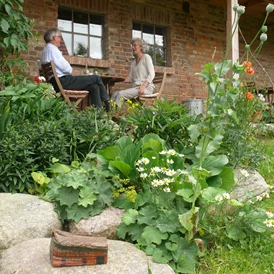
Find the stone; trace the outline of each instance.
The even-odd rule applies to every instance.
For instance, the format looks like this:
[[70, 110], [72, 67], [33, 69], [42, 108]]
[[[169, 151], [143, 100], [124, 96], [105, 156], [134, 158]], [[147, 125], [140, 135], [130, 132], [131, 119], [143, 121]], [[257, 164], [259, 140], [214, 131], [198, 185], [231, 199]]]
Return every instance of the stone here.
[[57, 214], [54, 210], [54, 205], [51, 203], [38, 198], [40, 197], [26, 194], [20, 194], [0, 193], [0, 251], [8, 248], [16, 244], [30, 239], [37, 238], [51, 237], [52, 231], [54, 229], [61, 229], [62, 225]]
[[7, 274], [86, 274], [148, 274], [150, 269], [152, 274], [173, 274], [175, 273], [169, 265], [165, 264], [158, 264], [152, 261], [151, 257], [149, 257], [142, 251], [138, 249], [132, 244], [126, 242], [114, 240], [108, 240], [108, 260], [107, 264], [101, 265], [95, 265], [71, 267], [52, 267], [50, 260], [50, 238], [41, 238], [39, 239], [32, 239], [18, 244], [4, 251], [0, 260], [0, 273]]
[[81, 219], [79, 223], [73, 222], [69, 223], [69, 231], [74, 234], [84, 235], [99, 236], [105, 237], [109, 239], [117, 239], [116, 233], [118, 225], [121, 223], [121, 218], [125, 211], [121, 209], [110, 207], [108, 207], [99, 215], [94, 216], [87, 219]]
[[263, 194], [264, 193], [268, 192], [268, 185], [262, 176], [256, 171], [248, 171], [249, 176], [245, 177], [241, 172], [240, 170], [236, 169], [234, 172], [235, 187], [231, 193], [231, 198], [235, 199], [241, 202], [243, 202], [249, 199], [249, 196], [251, 192], [255, 197]]

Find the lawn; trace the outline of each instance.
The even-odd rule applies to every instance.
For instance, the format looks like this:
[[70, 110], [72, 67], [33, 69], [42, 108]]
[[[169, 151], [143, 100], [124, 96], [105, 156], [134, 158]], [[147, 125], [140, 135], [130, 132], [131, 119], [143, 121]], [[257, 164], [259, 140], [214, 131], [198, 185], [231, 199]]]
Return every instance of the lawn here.
[[[253, 234], [249, 237], [243, 240], [238, 242], [231, 240], [224, 242], [217, 239], [212, 248], [207, 251], [205, 256], [200, 261], [198, 265], [197, 273], [202, 274], [206, 273], [209, 274], [225, 273], [234, 274], [247, 274], [270, 273], [274, 273], [274, 251], [273, 249], [274, 233], [273, 227], [267, 234]], [[267, 183], [274, 186], [274, 139], [262, 139], [264, 146], [266, 156], [258, 170], [260, 174], [264, 177]], [[274, 193], [270, 194], [270, 199], [267, 199], [261, 202], [260, 206], [268, 210], [274, 211]]]

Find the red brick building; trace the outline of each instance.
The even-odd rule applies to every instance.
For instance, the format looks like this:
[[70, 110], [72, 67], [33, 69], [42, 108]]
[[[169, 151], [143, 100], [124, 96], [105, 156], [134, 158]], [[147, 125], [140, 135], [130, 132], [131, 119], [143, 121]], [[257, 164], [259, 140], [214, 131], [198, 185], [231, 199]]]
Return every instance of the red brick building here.
[[[43, 40], [43, 34], [50, 27], [61, 27], [62, 32], [65, 43], [62, 49], [64, 55], [74, 68], [74, 74], [82, 74], [87, 64], [89, 69], [98, 68], [99, 73], [126, 77], [129, 69], [129, 64], [132, 59], [130, 40], [134, 34], [141, 35], [151, 40], [151, 48], [155, 55], [157, 65], [155, 69], [160, 72], [166, 65], [168, 72], [168, 78], [163, 94], [168, 94], [170, 98], [176, 98], [180, 101], [196, 98], [206, 98], [207, 93], [202, 81], [194, 74], [201, 71], [206, 63], [221, 61], [225, 53], [227, 32], [232, 29], [226, 26], [229, 13], [228, 4], [233, 5], [237, 0], [114, 0], [25, 0], [23, 5], [25, 14], [35, 21], [35, 30], [41, 35], [38, 44], [30, 45], [29, 52], [23, 57], [30, 63], [30, 74], [34, 76], [38, 75], [37, 61], [45, 44]], [[262, 25], [267, 4], [274, 1], [255, 0], [239, 0], [238, 2], [246, 6], [246, 13], [241, 17], [240, 24], [241, 30], [247, 42], [250, 42]], [[274, 43], [274, 12], [269, 15], [267, 22], [268, 28], [268, 39], [265, 43], [262, 52], [258, 58], [260, 64], [253, 64], [256, 74], [256, 82], [260, 85], [269, 86], [270, 82], [259, 65], [266, 69], [270, 77], [274, 76], [274, 69], [273, 65], [274, 55], [273, 47]], [[82, 38], [87, 42], [84, 48], [76, 48], [75, 40]], [[240, 58], [244, 49], [244, 40], [239, 33], [239, 44]], [[99, 29], [103, 30], [95, 38], [93, 34]], [[123, 84], [118, 82], [114, 87], [120, 89]], [[259, 37], [254, 44], [254, 50], [259, 42]], [[89, 31], [91, 36], [86, 36], [85, 29]], [[73, 29], [67, 23], [72, 21]], [[91, 16], [86, 23], [86, 16]], [[95, 26], [95, 32], [91, 30]], [[94, 46], [98, 47], [93, 51]]]

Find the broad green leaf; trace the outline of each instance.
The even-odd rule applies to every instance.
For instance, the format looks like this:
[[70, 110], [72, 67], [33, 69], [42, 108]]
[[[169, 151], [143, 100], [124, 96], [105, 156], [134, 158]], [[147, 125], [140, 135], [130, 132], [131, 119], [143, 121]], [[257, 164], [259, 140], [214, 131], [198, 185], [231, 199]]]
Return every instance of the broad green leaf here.
[[198, 125], [192, 125], [188, 127], [189, 134], [192, 141], [192, 142], [196, 143], [201, 133], [200, 132]]
[[232, 226], [228, 226], [226, 227], [227, 235], [228, 237], [236, 241], [243, 239], [247, 236], [246, 235], [243, 230], [239, 228], [234, 225], [230, 225]]
[[96, 194], [95, 196], [91, 188], [87, 187], [85, 187], [80, 189], [80, 193], [79, 194], [81, 198], [79, 200], [78, 204], [84, 207], [87, 207], [89, 205], [93, 205], [93, 204], [96, 199]]
[[163, 233], [167, 232], [171, 233], [175, 233], [178, 229], [179, 226], [180, 228], [180, 223], [178, 217], [178, 213], [177, 215], [176, 211], [170, 210], [171, 211], [162, 212], [158, 218], [156, 220], [155, 226]]
[[227, 156], [223, 155], [219, 155], [217, 156], [208, 156], [204, 161], [202, 165], [203, 168], [210, 172], [210, 176], [214, 176], [220, 174], [222, 171], [224, 167], [228, 162], [228, 160]]
[[176, 195], [181, 196], [183, 197], [185, 201], [190, 202], [190, 203], [193, 202], [194, 196], [193, 196], [194, 194], [192, 189], [188, 189], [184, 188], [183, 189], [179, 189], [176, 193]]
[[179, 216], [179, 220], [181, 224], [187, 231], [191, 231], [192, 230], [194, 225], [193, 226], [193, 222], [192, 220], [193, 214], [192, 210], [189, 210], [189, 211], [183, 214], [180, 214]]
[[72, 207], [68, 208], [66, 208], [67, 214], [67, 216], [68, 220], [72, 220], [76, 222], [77, 223], [82, 219], [86, 219], [90, 217], [90, 208], [88, 207], [83, 207], [76, 204], [75, 203]]
[[136, 223], [132, 224], [131, 223], [128, 227], [128, 233], [131, 237], [131, 239], [133, 242], [136, 241], [142, 237], [142, 234], [146, 225], [140, 225]]
[[113, 171], [115, 172], [115, 169], [121, 172], [122, 175], [126, 177], [126, 175], [127, 177], [132, 169], [129, 165], [122, 161], [110, 161], [109, 164], [109, 168]]
[[223, 76], [231, 69], [232, 65], [232, 61], [230, 60], [225, 60], [222, 62], [218, 63], [217, 62], [214, 66], [216, 73], [219, 76]]
[[117, 228], [117, 236], [122, 239], [125, 239], [127, 233], [129, 229], [129, 227], [124, 223], [120, 223]]
[[71, 188], [77, 189], [82, 186], [84, 186], [87, 184], [88, 178], [87, 174], [85, 173], [74, 171], [73, 172], [64, 174], [60, 174], [57, 178], [59, 179], [57, 180], [62, 180], [62, 184], [68, 187], [73, 187]]
[[162, 240], [166, 240], [168, 237], [168, 233], [162, 233], [159, 229], [152, 227], [148, 226], [144, 228], [144, 233], [143, 231], [142, 236], [146, 241], [149, 246], [152, 242], [153, 243], [160, 245], [162, 241]]
[[191, 273], [191, 274], [195, 273], [195, 268], [198, 258], [198, 249], [197, 245], [193, 242], [188, 243], [187, 239], [183, 239], [181, 244], [175, 254], [177, 255], [177, 262], [178, 260], [177, 266], [177, 270], [181, 273]]
[[155, 251], [154, 251], [152, 256], [154, 261], [157, 263], [161, 263], [164, 264], [168, 263], [168, 261], [164, 256], [163, 251], [159, 249], [155, 249]]
[[40, 172], [32, 172], [31, 175], [35, 182], [36, 182], [40, 185], [46, 185], [50, 182], [50, 178], [49, 178], [42, 173]]
[[217, 202], [216, 200], [216, 196], [218, 195], [222, 195], [227, 192], [225, 190], [220, 188], [209, 187], [205, 189], [202, 192], [202, 198], [209, 202]]
[[77, 204], [78, 202], [79, 195], [79, 191], [70, 187], [70, 188], [64, 186], [58, 189], [59, 195], [58, 200], [59, 200], [61, 205], [66, 205], [69, 207], [70, 207], [74, 204]]
[[113, 200], [113, 195], [111, 186], [112, 185], [107, 182], [103, 181], [104, 182], [93, 183], [92, 186], [93, 191], [98, 194], [97, 196], [97, 200], [99, 200], [105, 205], [111, 206], [110, 205], [112, 204]]
[[1, 28], [2, 31], [6, 33], [8, 33], [8, 30], [10, 26], [8, 22], [3, 18], [2, 18], [0, 22]]
[[131, 144], [127, 146], [122, 150], [121, 149], [120, 160], [124, 162], [132, 167], [135, 167], [135, 162], [139, 159], [140, 155], [140, 151], [139, 147], [134, 144]]
[[178, 244], [176, 243], [167, 242], [166, 244], [165, 242], [165, 246], [168, 250], [172, 251], [174, 251], [178, 250]]
[[234, 185], [235, 185], [234, 174], [234, 169], [231, 167], [224, 167], [224, 168], [220, 174], [219, 173], [219, 177], [221, 177], [222, 181], [221, 188], [225, 189], [227, 191], [231, 191]]
[[137, 210], [132, 209], [128, 209], [130, 210], [127, 210], [125, 214], [122, 217], [123, 222], [128, 225], [136, 222], [138, 214], [139, 214]]
[[57, 162], [58, 163], [54, 163], [53, 167], [51, 169], [52, 173], [56, 174], [67, 173], [71, 171], [71, 168], [69, 166], [62, 164], [61, 164]]
[[133, 142], [131, 137], [127, 136], [124, 136], [122, 137], [115, 142], [115, 144], [121, 151], [126, 147], [132, 144]]
[[155, 206], [150, 205], [150, 206], [143, 207], [139, 212], [139, 215], [137, 219], [139, 225], [140, 224], [151, 224], [151, 220], [154, 219], [156, 219], [158, 215], [157, 216], [157, 211], [155, 207]]
[[119, 158], [120, 153], [120, 149], [119, 148], [115, 146], [110, 146], [112, 147], [107, 147], [106, 149], [99, 151], [98, 150], [98, 154], [102, 155], [104, 157], [109, 160], [115, 160], [118, 156]]

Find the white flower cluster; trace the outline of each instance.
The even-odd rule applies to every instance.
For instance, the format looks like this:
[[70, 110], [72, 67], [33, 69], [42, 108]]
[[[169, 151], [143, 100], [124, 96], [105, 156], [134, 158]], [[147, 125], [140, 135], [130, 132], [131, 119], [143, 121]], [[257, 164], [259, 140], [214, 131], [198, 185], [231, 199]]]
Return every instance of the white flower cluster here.
[[218, 194], [217, 196], [216, 194], [215, 200], [218, 202], [220, 202], [224, 200], [225, 198], [225, 200], [229, 200], [230, 198], [230, 194], [229, 193], [225, 193], [222, 195]]
[[274, 221], [273, 217], [274, 219], [274, 214], [270, 211], [266, 211], [266, 216], [267, 214], [268, 219], [265, 220], [264, 223], [267, 227], [274, 227]]
[[[153, 177], [155, 178], [150, 182], [153, 187], [163, 187], [163, 191], [166, 192], [170, 192], [169, 184], [174, 182], [176, 180], [172, 177], [174, 176], [181, 173], [181, 170], [174, 171], [176, 170], [167, 167], [174, 164], [174, 160], [169, 158], [166, 159], [166, 167], [155, 166], [147, 170], [146, 166], [151, 162], [148, 158], [140, 158], [136, 163], [136, 168], [140, 173], [140, 178], [145, 179], [147, 179]], [[168, 150], [164, 150], [158, 153], [162, 155], [167, 155], [167, 157], [171, 156], [175, 156], [184, 157], [184, 156], [185, 155], [177, 153], [175, 150], [172, 149]], [[156, 157], [152, 157], [152, 159], [156, 159]]]
[[257, 196], [256, 199], [257, 201], [261, 201], [265, 198], [270, 198], [270, 197], [269, 193], [266, 192], [262, 194]]

